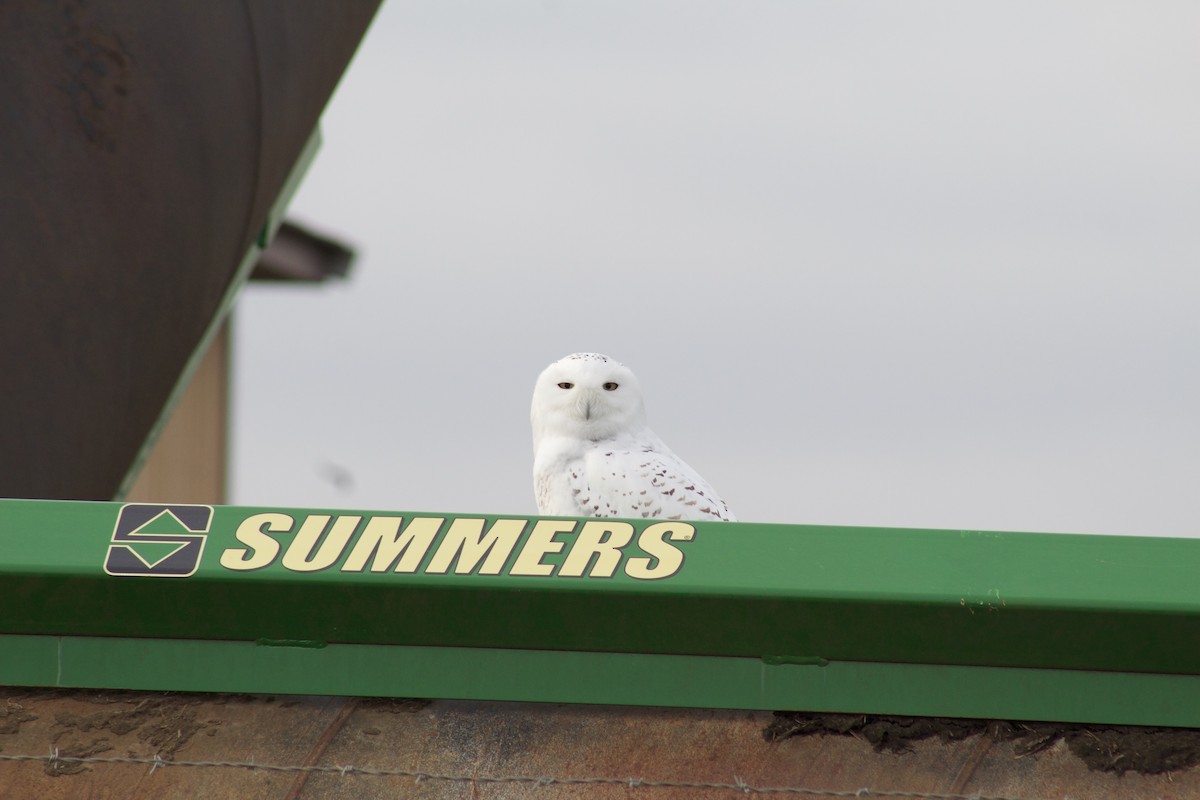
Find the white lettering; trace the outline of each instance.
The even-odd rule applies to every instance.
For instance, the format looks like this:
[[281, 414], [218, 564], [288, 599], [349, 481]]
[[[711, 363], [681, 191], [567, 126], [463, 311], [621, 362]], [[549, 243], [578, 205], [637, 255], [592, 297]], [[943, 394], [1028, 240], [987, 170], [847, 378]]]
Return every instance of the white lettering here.
[[584, 524], [562, 566], [557, 575], [565, 577], [581, 577], [586, 573], [591, 577], [612, 577], [620, 564], [622, 556], [622, 550], [632, 539], [635, 527], [629, 523], [614, 521], [589, 521]]
[[662, 522], [647, 527], [638, 538], [638, 546], [652, 558], [629, 558], [625, 566], [625, 572], [631, 577], [641, 580], [653, 580], [665, 578], [675, 574], [683, 564], [683, 554], [677, 547], [664, 541], [664, 537], [674, 541], [691, 541], [695, 533], [695, 526], [682, 522]]
[[553, 539], [556, 534], [569, 532], [575, 528], [576, 523], [570, 521], [554, 520], [541, 520], [536, 523], [509, 574], [521, 576], [550, 576], [554, 570], [554, 565], [542, 564], [542, 558], [547, 554], [560, 552], [566, 544]]
[[416, 571], [445, 519], [440, 517], [416, 517], [399, 533], [403, 517], [375, 517], [369, 521], [342, 568], [342, 572], [362, 572], [368, 560], [374, 555], [371, 565], [371, 572], [386, 572], [395, 564], [395, 573], [412, 573]]
[[426, 574], [444, 574], [456, 558], [455, 574], [471, 574], [482, 559], [483, 565], [478, 574], [489, 575], [499, 574], [527, 524], [527, 520], [502, 519], [497, 521], [484, 533], [485, 519], [459, 518], [454, 520], [425, 571]]
[[337, 561], [361, 521], [362, 516], [340, 516], [335, 519], [327, 534], [314, 555], [313, 551], [331, 519], [329, 515], [310, 515], [304, 521], [284, 555], [282, 562], [284, 567], [290, 570], [300, 572], [311, 572], [326, 569]]
[[221, 565], [228, 569], [242, 571], [259, 569], [270, 565], [278, 555], [280, 548], [279, 542], [265, 532], [264, 528], [276, 532], [285, 532], [290, 531], [294, 522], [293, 517], [280, 513], [263, 513], [250, 516], [241, 523], [235, 533], [236, 539], [248, 548], [231, 548], [224, 551], [220, 559]]

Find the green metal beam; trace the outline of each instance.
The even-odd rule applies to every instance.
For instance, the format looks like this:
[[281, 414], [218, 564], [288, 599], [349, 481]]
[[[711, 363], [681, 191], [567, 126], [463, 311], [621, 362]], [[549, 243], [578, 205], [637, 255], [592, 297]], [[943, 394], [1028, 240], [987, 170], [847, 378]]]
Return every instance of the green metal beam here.
[[1145, 725], [1195, 726], [1200, 717], [1200, 678], [1195, 676], [831, 661], [824, 665], [768, 664], [757, 658], [373, 645], [332, 645], [322, 648], [260, 645], [248, 642], [0, 635], [0, 682], [18, 685], [247, 693], [385, 696], [772, 710], [795, 710]]
[[1200, 726], [1200, 664], [1200, 598], [1194, 588], [1200, 541], [1186, 539], [747, 524], [557, 519], [385, 512], [0, 500], [0, 683], [38, 685], [390, 695], [820, 710]]

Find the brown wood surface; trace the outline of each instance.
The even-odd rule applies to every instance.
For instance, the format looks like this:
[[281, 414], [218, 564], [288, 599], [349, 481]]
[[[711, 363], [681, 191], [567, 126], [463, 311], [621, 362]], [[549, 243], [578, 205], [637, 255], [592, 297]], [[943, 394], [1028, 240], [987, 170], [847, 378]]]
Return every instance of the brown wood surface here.
[[[862, 790], [1049, 800], [1053, 798], [1200, 798], [1200, 767], [1163, 775], [1115, 774], [1091, 770], [1061, 742], [1039, 753], [1019, 757], [1012, 745], [978, 736], [946, 742], [933, 739], [917, 742], [906, 752], [879, 752], [857, 737], [823, 735], [767, 742], [761, 732], [772, 720], [770, 713], [474, 702], [63, 691], [12, 688], [0, 690], [0, 798], [170, 799], [199, 797], [284, 798], [648, 798], [659, 799], [756, 797], [753, 787], [788, 787], [852, 793]], [[207, 762], [205, 766], [4, 761], [3, 757], [49, 754], [56, 747], [61, 755], [161, 758], [166, 762]], [[740, 782], [751, 790], [707, 789], [687, 784]], [[217, 762], [249, 763], [285, 769], [251, 769]], [[489, 782], [487, 778], [525, 776], [527, 782]], [[330, 773], [304, 773], [303, 766], [330, 766]], [[367, 774], [367, 769], [408, 774]], [[675, 784], [654, 787], [637, 781]]]

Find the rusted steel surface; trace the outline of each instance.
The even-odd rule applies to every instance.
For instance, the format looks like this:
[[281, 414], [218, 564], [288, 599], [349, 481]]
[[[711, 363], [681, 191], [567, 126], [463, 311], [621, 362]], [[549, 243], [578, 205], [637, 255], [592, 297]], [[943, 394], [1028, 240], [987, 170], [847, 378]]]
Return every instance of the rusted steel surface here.
[[[1012, 744], [976, 734], [957, 741], [917, 740], [905, 752], [878, 752], [860, 737], [823, 735], [766, 741], [762, 731], [773, 721], [770, 713], [464, 702], [92, 692], [0, 689], [0, 798], [169, 798], [180, 797], [299, 798], [669, 798], [753, 796], [760, 787], [782, 787], [818, 790], [826, 792], [893, 792], [1034, 799], [1065, 798], [1200, 797], [1200, 767], [1159, 775], [1115, 774], [1092, 770], [1061, 742], [1023, 757]], [[164, 765], [50, 762], [53, 747], [63, 756], [162, 758]], [[39, 762], [2, 760], [21, 755], [44, 756]], [[216, 762], [254, 763], [262, 769], [222, 765]], [[743, 788], [706, 788], [700, 784], [715, 784]], [[303, 770], [312, 766], [329, 768], [322, 773]]]
[[126, 0], [19, 0], [5, 3], [0, 18], [0, 172], [4, 193], [0, 223], [0, 376], [0, 497], [112, 499], [247, 254], [377, 7], [379, 0], [222, 0], [185, 4]]

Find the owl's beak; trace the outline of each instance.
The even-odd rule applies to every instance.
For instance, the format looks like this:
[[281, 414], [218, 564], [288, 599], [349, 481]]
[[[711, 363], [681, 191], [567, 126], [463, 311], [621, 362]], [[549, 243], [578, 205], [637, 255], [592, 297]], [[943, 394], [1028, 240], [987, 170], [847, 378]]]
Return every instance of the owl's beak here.
[[582, 416], [585, 421], [590, 421], [594, 400], [592, 393], [585, 391], [580, 398], [578, 408]]

